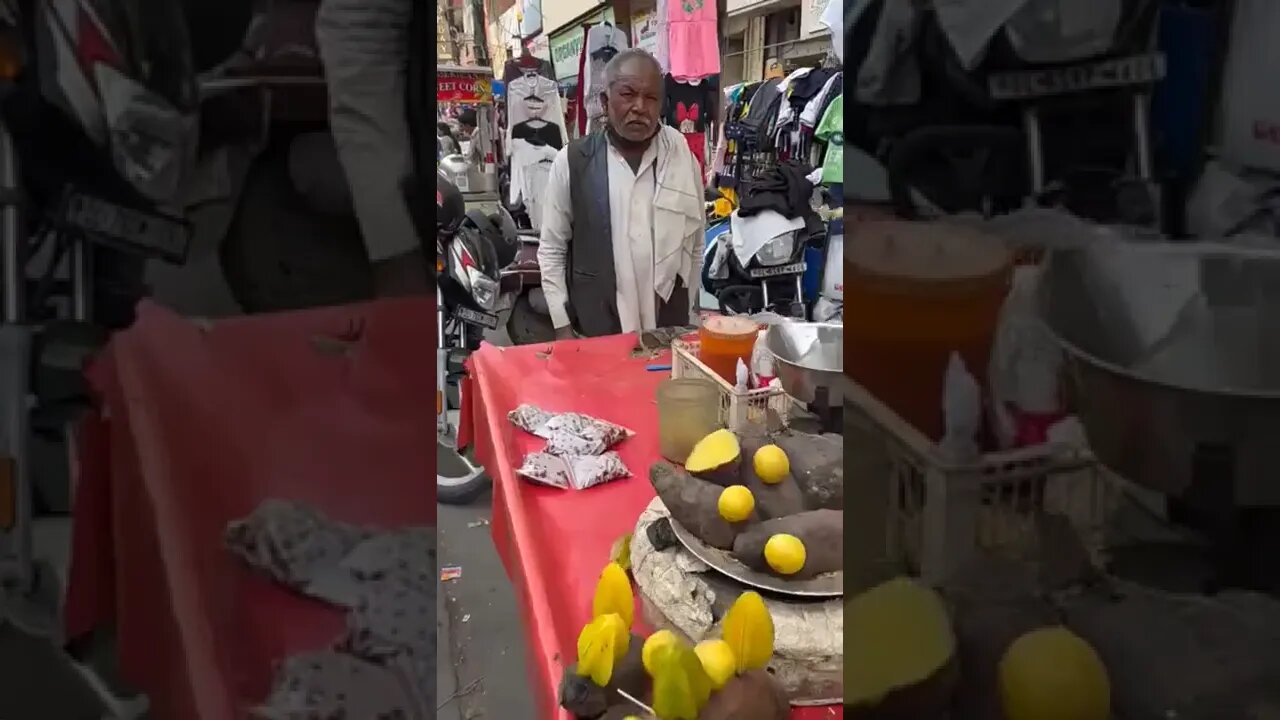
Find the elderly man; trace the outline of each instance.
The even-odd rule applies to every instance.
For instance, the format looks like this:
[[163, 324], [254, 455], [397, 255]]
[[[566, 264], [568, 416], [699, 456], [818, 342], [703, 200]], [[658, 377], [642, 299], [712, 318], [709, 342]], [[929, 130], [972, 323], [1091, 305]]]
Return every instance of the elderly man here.
[[697, 301], [705, 227], [702, 187], [698, 163], [678, 130], [658, 124], [663, 95], [663, 76], [658, 62], [645, 51], [633, 49], [616, 54], [605, 70], [602, 99], [607, 121], [605, 130], [574, 141], [557, 154], [550, 169], [544, 202], [539, 252], [542, 284], [558, 340], [578, 335], [597, 336], [689, 324]]

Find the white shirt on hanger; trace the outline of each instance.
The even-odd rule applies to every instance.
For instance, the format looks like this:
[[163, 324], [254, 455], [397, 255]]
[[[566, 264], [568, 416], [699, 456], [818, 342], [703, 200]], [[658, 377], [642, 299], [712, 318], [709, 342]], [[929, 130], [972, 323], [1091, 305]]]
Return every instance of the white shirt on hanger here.
[[656, 6], [657, 42], [655, 56], [664, 74], [669, 74], [670, 70], [669, 43], [669, 27], [667, 7], [668, 0], [656, 0]]
[[830, 30], [834, 54], [843, 63], [843, 56], [845, 32], [843, 18], [843, 10], [844, 2], [840, 0], [829, 0], [820, 18], [820, 22]]
[[540, 75], [525, 75], [511, 80], [507, 85], [508, 126], [506, 134], [507, 146], [511, 145], [511, 129], [518, 124], [532, 120], [541, 120], [555, 125], [559, 128], [563, 144], [568, 142], [568, 133], [565, 125], [564, 112], [559, 93], [559, 86], [555, 81]]
[[604, 115], [604, 109], [598, 95], [604, 90], [603, 83], [604, 69], [608, 61], [594, 58], [595, 53], [605, 48], [613, 48], [618, 52], [630, 48], [626, 36], [610, 23], [603, 23], [592, 26], [588, 31], [585, 44], [585, 51], [587, 55], [583, 81], [583, 102], [589, 123]]

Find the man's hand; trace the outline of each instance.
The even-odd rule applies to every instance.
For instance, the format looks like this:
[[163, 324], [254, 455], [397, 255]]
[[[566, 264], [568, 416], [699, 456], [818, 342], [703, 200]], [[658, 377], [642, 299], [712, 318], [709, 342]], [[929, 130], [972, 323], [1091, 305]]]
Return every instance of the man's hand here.
[[576, 335], [571, 326], [565, 326], [560, 328], [555, 328], [555, 338], [557, 341], [562, 340], [567, 340], [576, 338]]

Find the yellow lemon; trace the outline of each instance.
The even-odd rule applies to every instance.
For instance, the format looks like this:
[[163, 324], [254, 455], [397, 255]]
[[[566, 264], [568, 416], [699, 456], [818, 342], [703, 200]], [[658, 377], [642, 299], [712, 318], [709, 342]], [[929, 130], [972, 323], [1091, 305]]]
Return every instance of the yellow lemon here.
[[722, 518], [730, 522], [741, 522], [749, 518], [755, 509], [755, 501], [751, 491], [746, 487], [739, 484], [725, 488], [721, 493], [718, 500], [718, 510]]
[[698, 643], [694, 649], [697, 656], [712, 683], [713, 689], [720, 689], [734, 676], [736, 666], [735, 655], [730, 645], [722, 639], [710, 639]]
[[1105, 666], [1095, 651], [1087, 642], [1064, 627], [1045, 627], [1026, 633], [1012, 643], [999, 663], [999, 690], [1005, 717], [1009, 720], [1107, 720], [1110, 716], [1110, 684]]
[[774, 571], [782, 575], [791, 575], [800, 571], [804, 566], [806, 559], [806, 550], [802, 541], [793, 535], [780, 533], [772, 536], [765, 544], [764, 555], [767, 563]]
[[654, 664], [655, 656], [659, 650], [677, 644], [680, 639], [671, 630], [657, 630], [646, 639], [642, 648], [642, 664], [652, 677], [655, 671]]
[[774, 484], [782, 482], [788, 475], [790, 471], [789, 458], [783, 449], [776, 445], [771, 444], [763, 446], [753, 455], [753, 464], [756, 475], [765, 483]]

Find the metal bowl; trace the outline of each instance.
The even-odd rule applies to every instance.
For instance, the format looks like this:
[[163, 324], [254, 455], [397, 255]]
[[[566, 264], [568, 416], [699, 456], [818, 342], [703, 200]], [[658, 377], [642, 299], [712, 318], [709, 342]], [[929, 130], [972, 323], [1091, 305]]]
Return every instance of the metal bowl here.
[[793, 398], [807, 404], [814, 403], [817, 388], [827, 388], [829, 406], [835, 407], [843, 402], [843, 326], [838, 324], [797, 322], [773, 325], [766, 332], [766, 346], [775, 359], [775, 370], [784, 390]]
[[1220, 245], [1191, 246], [1120, 243], [1101, 244], [1086, 250], [1058, 251], [1049, 256], [1039, 288], [1039, 312], [1065, 352], [1072, 403], [1086, 430], [1092, 450], [1103, 463], [1131, 481], [1174, 496], [1186, 496], [1191, 487], [1205, 482], [1208, 493], [1228, 493], [1235, 506], [1280, 506], [1280, 455], [1273, 449], [1280, 434], [1280, 253], [1258, 253]]

